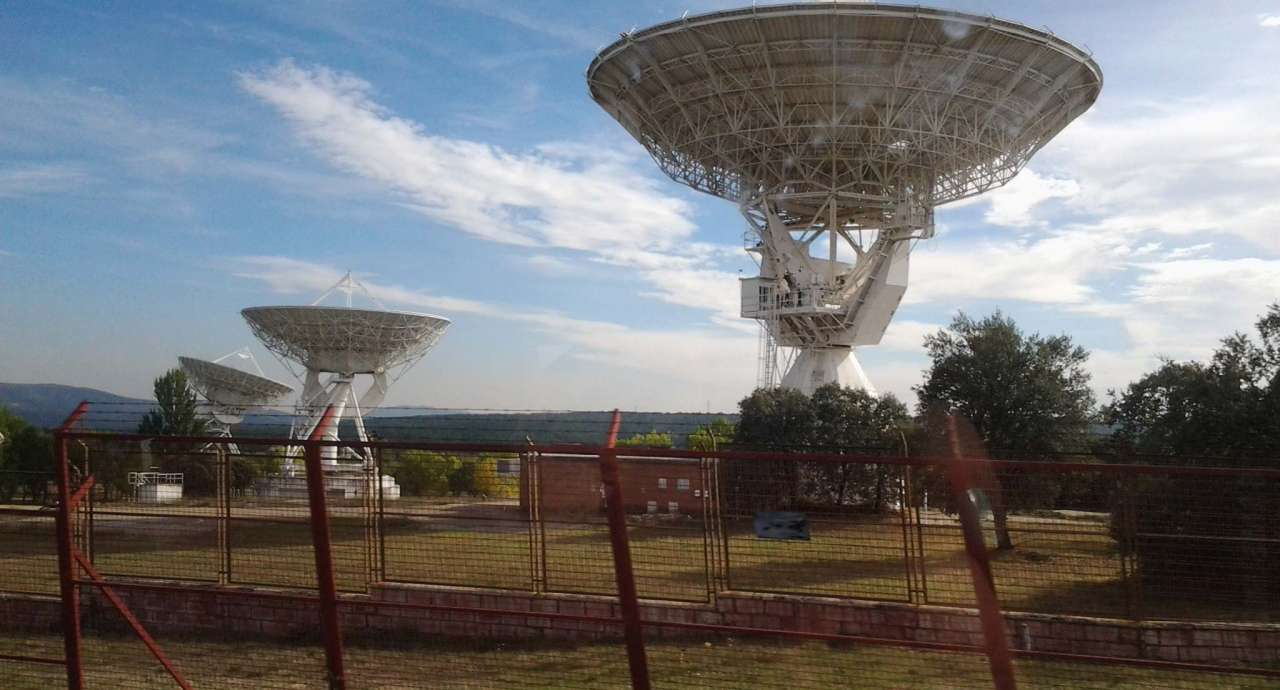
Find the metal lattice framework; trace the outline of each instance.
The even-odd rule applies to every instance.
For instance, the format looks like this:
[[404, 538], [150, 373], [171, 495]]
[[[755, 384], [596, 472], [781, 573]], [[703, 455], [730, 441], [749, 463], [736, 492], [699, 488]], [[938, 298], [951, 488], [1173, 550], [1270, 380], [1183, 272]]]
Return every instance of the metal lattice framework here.
[[[404, 311], [352, 308], [352, 293], [360, 291], [380, 307], [384, 306], [348, 273], [310, 306], [273, 306], [246, 308], [241, 313], [254, 333], [304, 384], [297, 406], [293, 432], [294, 438], [308, 438], [323, 420], [326, 410], [332, 410], [336, 419], [351, 418], [361, 441], [369, 441], [363, 421], [364, 416], [382, 403], [391, 385], [427, 354], [443, 335], [451, 322], [443, 317]], [[346, 307], [322, 306], [318, 304], [336, 290], [346, 294]], [[370, 375], [373, 382], [360, 394], [353, 387], [358, 375]], [[330, 447], [324, 451], [325, 465], [337, 465], [338, 448]], [[327, 440], [338, 440], [339, 424], [333, 424], [324, 432]], [[289, 452], [288, 471], [292, 472], [292, 458], [298, 449]], [[359, 451], [367, 465], [373, 459], [364, 451]], [[304, 367], [302, 377], [290, 364]]]
[[870, 387], [851, 358], [851, 346], [878, 344], [906, 287], [907, 257], [913, 241], [933, 236], [933, 208], [1007, 183], [1039, 149], [1095, 101], [1103, 84], [1100, 69], [1084, 51], [1045, 32], [1003, 20], [925, 8], [855, 3], [806, 3], [742, 9], [690, 17], [625, 34], [596, 57], [586, 73], [591, 96], [650, 152], [660, 168], [679, 183], [738, 203], [748, 223], [762, 274], [743, 283], [743, 316], [760, 320], [777, 343], [803, 350], [795, 363], [818, 383], [834, 380]]
[[269, 306], [243, 309], [242, 314], [255, 335], [273, 352], [286, 359], [299, 363], [309, 370], [347, 374], [376, 374], [418, 360], [426, 354], [442, 336], [450, 322], [442, 317], [403, 311], [386, 311], [341, 307], [315, 306]]
[[179, 356], [179, 363], [194, 389], [209, 402], [226, 408], [240, 410], [247, 408], [268, 405], [291, 393], [293, 389], [287, 385], [261, 375], [257, 375], [215, 362], [191, 357]]
[[[264, 376], [251, 352], [246, 347], [212, 361], [183, 356], [178, 357], [181, 370], [185, 373], [192, 388], [208, 402], [207, 412], [212, 421], [208, 430], [215, 435], [230, 438], [232, 434], [231, 426], [242, 422], [246, 411], [256, 407], [267, 406], [294, 391], [291, 387]], [[255, 374], [225, 365], [220, 362], [233, 357], [246, 358], [259, 373]], [[239, 454], [238, 445], [229, 442], [225, 445], [228, 451]]]
[[[629, 34], [602, 51], [587, 71], [591, 95], [651, 152], [658, 164], [674, 179], [702, 191], [735, 201], [778, 192], [823, 198], [833, 191], [891, 204], [908, 190], [922, 206], [933, 206], [970, 196], [1007, 182], [1039, 148], [1095, 101], [1102, 83], [1100, 68], [1083, 51], [1044, 32], [1002, 20], [921, 8], [841, 3], [746, 8], [685, 19]], [[783, 213], [807, 206], [795, 201]]]

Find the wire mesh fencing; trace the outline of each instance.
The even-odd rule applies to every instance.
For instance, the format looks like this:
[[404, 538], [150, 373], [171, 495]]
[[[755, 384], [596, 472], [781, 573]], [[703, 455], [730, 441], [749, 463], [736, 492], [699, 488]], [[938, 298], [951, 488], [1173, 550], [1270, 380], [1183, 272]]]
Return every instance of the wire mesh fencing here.
[[[993, 461], [973, 456], [906, 455], [899, 449], [785, 449], [764, 452], [691, 445], [698, 428], [684, 429], [681, 443], [610, 445], [599, 414], [570, 416], [571, 431], [512, 414], [483, 440], [384, 438], [301, 438], [264, 411], [236, 437], [160, 437], [112, 427], [88, 411], [81, 423], [58, 434], [60, 478], [10, 494], [0, 545], [15, 556], [0, 567], [0, 605], [8, 595], [44, 617], [0, 634], [0, 664], [10, 677], [40, 688], [65, 675], [74, 636], [86, 687], [703, 687], [1004, 687], [974, 579], [986, 571], [998, 597], [996, 634], [1011, 651], [1008, 681], [1026, 687], [1267, 687], [1280, 681], [1280, 630], [1275, 630], [1278, 471], [1059, 458]], [[473, 435], [480, 426], [473, 416], [440, 414], [433, 433]], [[68, 582], [79, 603], [47, 597]], [[659, 436], [650, 417], [633, 436]], [[957, 485], [955, 467], [967, 468], [971, 481]], [[55, 529], [58, 514], [66, 516], [66, 535]]]
[[51, 490], [53, 477], [50, 473], [8, 470], [0, 470], [0, 593], [58, 595], [56, 543], [54, 539], [56, 497]]

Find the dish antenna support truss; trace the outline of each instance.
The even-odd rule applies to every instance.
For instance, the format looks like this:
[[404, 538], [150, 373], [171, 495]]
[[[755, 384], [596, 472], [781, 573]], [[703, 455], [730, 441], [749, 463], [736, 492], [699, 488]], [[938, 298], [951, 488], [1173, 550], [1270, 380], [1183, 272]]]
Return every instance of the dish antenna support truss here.
[[779, 349], [794, 353], [780, 384], [807, 392], [829, 381], [873, 390], [852, 352], [855, 347], [879, 344], [905, 292], [911, 249], [934, 234], [934, 208], [1006, 184], [1032, 156], [1095, 101], [1103, 84], [1100, 68], [1086, 52], [1041, 30], [994, 18], [918, 7], [863, 3], [805, 3], [740, 9], [693, 16], [625, 34], [598, 54], [586, 71], [590, 96], [641, 143], [665, 173], [682, 184], [737, 203], [748, 227], [747, 249], [759, 266], [759, 276], [741, 280], [741, 317], [759, 320], [766, 333], [757, 375], [763, 385], [777, 382]]
[[[427, 354], [441, 338], [451, 322], [445, 317], [387, 309], [349, 272], [310, 306], [253, 307], [241, 311], [254, 334], [302, 384], [291, 435], [297, 439], [307, 438], [318, 425], [326, 409], [332, 405], [336, 422], [328, 426], [323, 438], [337, 442], [342, 419], [352, 420], [359, 440], [369, 441], [364, 418], [381, 404], [391, 386]], [[379, 308], [375, 310], [352, 308], [352, 295], [360, 291]], [[331, 307], [318, 304], [336, 292], [344, 293], [346, 307]], [[324, 465], [337, 465], [338, 447], [324, 448]], [[364, 375], [371, 379], [363, 391], [357, 391], [357, 378]], [[355, 454], [368, 464], [373, 460], [366, 448]], [[297, 448], [290, 450], [289, 457], [297, 455]]]
[[[178, 358], [181, 370], [185, 373], [193, 388], [207, 402], [213, 435], [225, 438], [232, 437], [231, 426], [241, 423], [247, 410], [270, 404], [291, 393], [293, 389], [289, 386], [266, 377], [249, 348], [244, 347], [211, 361], [182, 356]], [[222, 363], [232, 358], [251, 363], [255, 374]], [[227, 442], [227, 447], [230, 452], [238, 454], [238, 449], [234, 443]]]

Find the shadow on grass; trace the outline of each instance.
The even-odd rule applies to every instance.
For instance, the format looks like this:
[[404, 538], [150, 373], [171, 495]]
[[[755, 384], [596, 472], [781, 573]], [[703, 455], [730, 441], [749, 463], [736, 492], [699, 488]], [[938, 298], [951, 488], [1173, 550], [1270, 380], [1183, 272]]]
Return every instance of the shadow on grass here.
[[1043, 587], [1028, 591], [1006, 587], [1002, 589], [997, 578], [997, 594], [1004, 610], [1076, 615], [1085, 615], [1122, 618], [1129, 616], [1125, 584], [1120, 580], [1089, 582], [1059, 582], [1050, 587]]
[[865, 559], [793, 558], [781, 555], [765, 558], [752, 554], [750, 564], [743, 564], [744, 554], [734, 554], [731, 549], [729, 561], [729, 579], [734, 589], [758, 589], [770, 591], [792, 591], [807, 590], [811, 594], [816, 587], [837, 594], [901, 592], [902, 599], [906, 597], [907, 587], [905, 562], [901, 559]]

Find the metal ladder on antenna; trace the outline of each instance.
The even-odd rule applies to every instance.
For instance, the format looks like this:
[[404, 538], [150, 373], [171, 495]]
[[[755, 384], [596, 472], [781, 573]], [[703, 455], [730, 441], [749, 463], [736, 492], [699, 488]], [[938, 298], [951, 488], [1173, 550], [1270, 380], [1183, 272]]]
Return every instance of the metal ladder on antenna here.
[[763, 388], [768, 389], [774, 387], [775, 383], [777, 360], [777, 346], [766, 323], [762, 321], [758, 323], [760, 328], [758, 347], [758, 365], [757, 388]]

